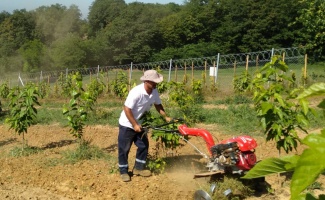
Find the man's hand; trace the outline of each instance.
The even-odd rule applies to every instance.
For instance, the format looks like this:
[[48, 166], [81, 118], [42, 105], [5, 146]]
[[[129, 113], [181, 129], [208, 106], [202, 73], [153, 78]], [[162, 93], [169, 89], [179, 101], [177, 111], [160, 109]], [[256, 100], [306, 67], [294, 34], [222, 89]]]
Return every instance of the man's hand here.
[[166, 122], [169, 122], [173, 119], [171, 118], [166, 116], [165, 119]]
[[141, 132], [142, 130], [142, 126], [138, 124], [135, 124], [137, 125], [133, 126], [135, 132]]

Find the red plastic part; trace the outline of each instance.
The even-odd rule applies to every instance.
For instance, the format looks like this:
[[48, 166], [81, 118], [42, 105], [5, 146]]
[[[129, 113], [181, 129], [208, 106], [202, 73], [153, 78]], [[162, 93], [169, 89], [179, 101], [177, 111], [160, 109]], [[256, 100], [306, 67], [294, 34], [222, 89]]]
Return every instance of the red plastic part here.
[[246, 152], [241, 152], [239, 155], [239, 160], [236, 164], [237, 167], [242, 170], [248, 170], [250, 169], [255, 165], [256, 161], [256, 156], [254, 152], [250, 151]]
[[213, 139], [211, 134], [206, 129], [194, 128], [190, 128], [183, 124], [178, 127], [179, 133], [185, 136], [188, 135], [193, 136], [197, 136], [202, 137], [205, 141], [208, 149], [211, 155], [212, 155], [211, 150], [211, 146], [212, 148], [215, 144], [214, 140]]
[[257, 147], [257, 143], [256, 140], [249, 136], [245, 135], [244, 136], [240, 136], [225, 140], [221, 141], [222, 144], [225, 144], [233, 142], [237, 142], [237, 144], [240, 150], [243, 151], [249, 151], [255, 149]]

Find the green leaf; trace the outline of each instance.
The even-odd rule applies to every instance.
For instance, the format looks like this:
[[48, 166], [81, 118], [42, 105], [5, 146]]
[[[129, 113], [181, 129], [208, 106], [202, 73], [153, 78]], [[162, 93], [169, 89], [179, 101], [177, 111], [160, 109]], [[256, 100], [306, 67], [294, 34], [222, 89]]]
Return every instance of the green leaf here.
[[308, 118], [307, 120], [305, 116], [301, 114], [297, 114], [296, 118], [299, 123], [305, 125], [303, 126], [308, 126], [309, 124]]
[[299, 102], [302, 107], [303, 112], [306, 116], [309, 110], [309, 105], [308, 107], [309, 103], [306, 99], [302, 98], [303, 99], [299, 99]]
[[262, 102], [261, 104], [262, 114], [265, 115], [271, 108], [272, 110], [273, 105], [270, 103], [266, 102]]
[[316, 180], [319, 175], [323, 172], [324, 172], [324, 166], [325, 154], [313, 149], [306, 149], [302, 154], [298, 162], [293, 175], [290, 188], [292, 197], [292, 199], [296, 199], [297, 196]]
[[310, 134], [303, 139], [302, 142], [307, 145], [311, 148], [316, 149], [321, 153], [325, 153], [325, 133], [323, 129], [321, 132], [321, 134]]
[[69, 112], [70, 111], [66, 108], [63, 108], [62, 110], [63, 114], [65, 114]]
[[320, 104], [317, 106], [320, 108], [325, 109], [325, 99], [323, 100], [322, 100]]
[[280, 105], [284, 107], [285, 105], [283, 99], [281, 95], [277, 93], [274, 94], [275, 99], [277, 99], [277, 100], [280, 104]]
[[316, 83], [312, 85], [308, 88], [302, 93], [296, 98], [299, 99], [309, 97], [320, 95], [325, 93], [325, 83]]
[[297, 157], [293, 156], [289, 156], [284, 159], [278, 158], [268, 158], [259, 162], [250, 170], [248, 172], [243, 178], [244, 179], [249, 179], [261, 177], [272, 174], [277, 173], [285, 172], [293, 170]]

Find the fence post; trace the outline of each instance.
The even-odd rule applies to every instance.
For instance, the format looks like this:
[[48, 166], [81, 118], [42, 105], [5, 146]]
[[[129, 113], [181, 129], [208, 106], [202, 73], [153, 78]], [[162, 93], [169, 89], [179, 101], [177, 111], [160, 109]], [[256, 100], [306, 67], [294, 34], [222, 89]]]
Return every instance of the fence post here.
[[307, 80], [307, 54], [305, 54], [304, 65], [304, 86], [306, 84]]
[[40, 83], [43, 79], [42, 72], [41, 70], [40, 79]]
[[66, 78], [68, 78], [68, 68], [66, 68]]
[[184, 65], [185, 69], [184, 70], [184, 79], [183, 80], [186, 85], [187, 81], [187, 66], [185, 61]]
[[284, 63], [285, 59], [285, 52], [283, 52], [282, 56], [282, 60]]
[[175, 70], [175, 82], [177, 82], [177, 65], [176, 63]]
[[18, 80], [21, 82], [22, 86], [24, 86], [24, 84], [21, 78], [20, 73], [19, 74]]
[[235, 59], [234, 66], [234, 77], [236, 77], [236, 61]]
[[274, 55], [274, 48], [272, 48], [271, 53], [270, 63], [271, 61], [272, 63], [272, 58]]
[[246, 72], [248, 72], [248, 67], [249, 59], [249, 55], [247, 53], [246, 58]]
[[194, 64], [192, 60], [192, 84], [194, 81]]
[[219, 65], [220, 53], [218, 53], [217, 58], [216, 68], [215, 73], [215, 84], [217, 80], [218, 70]]
[[131, 86], [130, 88], [131, 81], [130, 77], [131, 77], [130, 73], [131, 74], [130, 70], [131, 71], [129, 67], [128, 69], [128, 77], [129, 75], [128, 84], [128, 91], [130, 91]]
[[171, 76], [172, 60], [173, 59], [170, 59], [169, 72], [168, 82], [170, 82]]
[[132, 76], [133, 62], [131, 62], [130, 69], [130, 73], [129, 80], [130, 78], [129, 83], [131, 83]]
[[99, 66], [98, 64], [97, 71], [97, 79], [99, 75]]
[[207, 60], [205, 60], [205, 63], [204, 68], [205, 66], [204, 75], [204, 84], [206, 87], [206, 81], [207, 67]]

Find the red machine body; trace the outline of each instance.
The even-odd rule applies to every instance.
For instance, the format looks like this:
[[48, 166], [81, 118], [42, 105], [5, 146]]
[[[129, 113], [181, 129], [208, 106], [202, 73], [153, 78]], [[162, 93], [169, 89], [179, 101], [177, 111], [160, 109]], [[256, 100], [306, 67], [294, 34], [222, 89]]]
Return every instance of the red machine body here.
[[238, 152], [238, 156], [239, 158], [237, 163], [236, 164], [238, 168], [244, 170], [248, 170], [252, 168], [255, 164], [257, 160], [256, 161], [256, 156], [254, 152], [254, 150], [257, 146], [256, 140], [249, 136], [245, 135], [244, 136], [240, 136], [225, 140], [221, 141], [221, 144], [226, 144], [235, 142], [237, 145], [240, 151]]
[[178, 127], [179, 133], [185, 136], [198, 136], [203, 138], [211, 155], [211, 161], [208, 165], [210, 171], [225, 170], [225, 168], [232, 168], [232, 171], [246, 171], [250, 169], [255, 165], [256, 161], [256, 156], [254, 152], [257, 145], [256, 140], [249, 136], [245, 135], [231, 138], [231, 139], [224, 140], [217, 144], [215, 144], [214, 140], [211, 134], [207, 130], [199, 128], [190, 128], [183, 124]]

